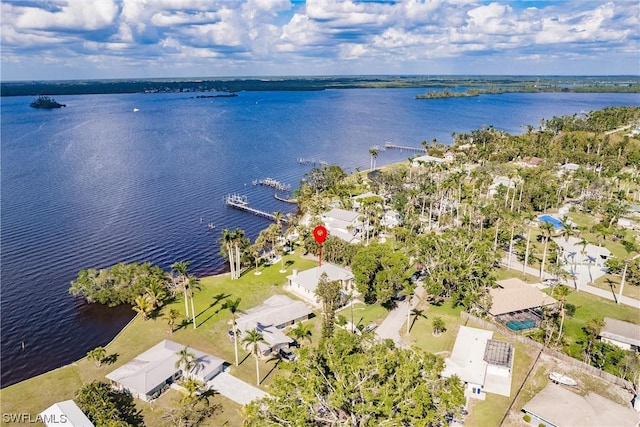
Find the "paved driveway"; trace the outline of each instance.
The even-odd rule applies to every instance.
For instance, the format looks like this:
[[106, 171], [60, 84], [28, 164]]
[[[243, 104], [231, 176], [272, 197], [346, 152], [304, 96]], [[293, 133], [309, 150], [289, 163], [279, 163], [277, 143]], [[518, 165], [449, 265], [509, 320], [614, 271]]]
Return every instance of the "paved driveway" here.
[[206, 385], [222, 395], [242, 405], [246, 405], [252, 401], [258, 399], [268, 396], [267, 393], [231, 375], [227, 370], [213, 377]]

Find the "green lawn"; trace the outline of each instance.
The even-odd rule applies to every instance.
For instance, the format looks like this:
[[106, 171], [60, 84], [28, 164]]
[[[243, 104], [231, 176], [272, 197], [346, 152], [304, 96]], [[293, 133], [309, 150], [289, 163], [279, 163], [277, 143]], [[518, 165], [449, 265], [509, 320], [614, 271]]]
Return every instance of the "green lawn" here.
[[[161, 315], [157, 318], [144, 321], [139, 315], [106, 347], [108, 355], [117, 355], [115, 363], [98, 367], [93, 362], [83, 359], [75, 363], [3, 389], [0, 393], [3, 412], [26, 413], [36, 414], [57, 401], [73, 398], [76, 391], [83, 384], [98, 379], [103, 379], [106, 374], [121, 366], [160, 341], [167, 338], [222, 358], [230, 363], [234, 362], [233, 344], [227, 338], [229, 311], [220, 309], [225, 299], [241, 298], [240, 309], [245, 310], [259, 304], [268, 297], [277, 293], [283, 293], [281, 286], [292, 268], [303, 270], [316, 266], [316, 261], [302, 258], [296, 254], [285, 257], [285, 262], [289, 262], [287, 273], [280, 273], [281, 263], [264, 268], [261, 275], [254, 275], [252, 270], [244, 274], [240, 279], [233, 281], [226, 275], [205, 278], [201, 280], [202, 290], [196, 294], [194, 303], [198, 328], [194, 329], [190, 323], [181, 327], [171, 335], [166, 321]], [[152, 404], [136, 401], [145, 416], [149, 418], [148, 425], [162, 425], [161, 414], [169, 408], [173, 399], [179, 397], [175, 391], [169, 391], [167, 395]], [[224, 425], [240, 425], [239, 405], [219, 396], [214, 401], [221, 405], [221, 410], [206, 425], [217, 426]], [[255, 362], [241, 349], [240, 354], [241, 365], [231, 369], [231, 373], [244, 381], [255, 384]], [[260, 388], [267, 390], [274, 374], [266, 376], [274, 366], [274, 361], [260, 361], [260, 370], [263, 381]], [[184, 302], [180, 300], [163, 308], [163, 313], [173, 308], [184, 314]], [[314, 340], [319, 336], [314, 331]]]
[[[611, 291], [611, 287], [607, 280], [611, 280], [614, 284], [613, 292], [615, 292], [616, 297], [619, 293], [620, 286], [621, 276], [617, 275], [605, 274], [607, 275], [602, 276], [595, 281], [591, 283], [592, 286], [609, 291]], [[623, 291], [623, 295], [640, 301], [640, 286], [633, 286], [628, 283], [626, 283]]]
[[541, 279], [537, 276], [530, 275], [525, 273], [523, 274], [521, 270], [515, 269], [508, 269], [505, 267], [501, 267], [495, 270], [497, 280], [503, 280], [511, 278], [518, 278], [524, 281], [524, 282], [532, 284], [541, 282]]
[[[406, 323], [401, 330], [401, 336], [403, 340], [412, 346], [422, 349], [424, 351], [436, 354], [438, 353], [449, 352], [453, 349], [459, 326], [462, 321], [460, 314], [462, 307], [451, 307], [451, 303], [447, 301], [443, 304], [439, 306], [424, 303], [419, 305], [418, 308], [423, 310], [424, 317], [419, 317], [412, 321], [413, 325], [409, 335], [406, 334]], [[433, 335], [433, 326], [432, 322], [435, 317], [439, 317], [445, 322], [446, 331], [437, 337]]]

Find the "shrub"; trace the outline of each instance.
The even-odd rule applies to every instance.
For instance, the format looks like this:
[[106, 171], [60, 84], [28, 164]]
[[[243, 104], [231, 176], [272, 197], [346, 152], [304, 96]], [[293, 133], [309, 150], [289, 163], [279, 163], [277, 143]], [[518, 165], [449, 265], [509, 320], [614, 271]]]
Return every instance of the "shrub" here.
[[538, 427], [546, 427], [546, 424], [542, 423], [539, 423]]
[[531, 416], [527, 414], [523, 416], [523, 418], [525, 422], [530, 422], [531, 420]]

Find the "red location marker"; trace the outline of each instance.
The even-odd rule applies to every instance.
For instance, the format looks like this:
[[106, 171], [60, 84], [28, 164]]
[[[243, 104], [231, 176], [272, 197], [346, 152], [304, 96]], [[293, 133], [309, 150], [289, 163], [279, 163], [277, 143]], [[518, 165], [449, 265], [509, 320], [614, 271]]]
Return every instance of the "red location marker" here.
[[328, 233], [325, 227], [321, 225], [319, 225], [314, 228], [313, 233], [315, 239], [319, 245], [322, 245], [326, 238]]

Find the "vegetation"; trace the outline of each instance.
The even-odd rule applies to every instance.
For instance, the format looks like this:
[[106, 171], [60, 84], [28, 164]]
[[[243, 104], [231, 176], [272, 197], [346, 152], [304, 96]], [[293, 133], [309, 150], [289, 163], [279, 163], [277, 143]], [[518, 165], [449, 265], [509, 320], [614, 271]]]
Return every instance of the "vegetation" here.
[[328, 339], [320, 349], [303, 348], [299, 358], [291, 367], [291, 372], [275, 377], [271, 391], [272, 397], [250, 404], [246, 410], [248, 425], [272, 426], [323, 425], [377, 425], [383, 422], [399, 425], [443, 425], [449, 417], [460, 415], [464, 401], [463, 386], [458, 378], [443, 379], [439, 375], [444, 366], [443, 360], [434, 355], [395, 348], [391, 342], [375, 343], [357, 335], [339, 329], [333, 338]]
[[56, 101], [51, 97], [47, 96], [39, 96], [30, 103], [30, 107], [34, 108], [51, 109], [66, 107], [66, 104], [61, 104]]
[[142, 416], [136, 409], [133, 397], [126, 393], [113, 389], [110, 384], [102, 381], [94, 381], [80, 388], [76, 395], [75, 400], [80, 408], [96, 427], [133, 426], [143, 426], [143, 421]]

